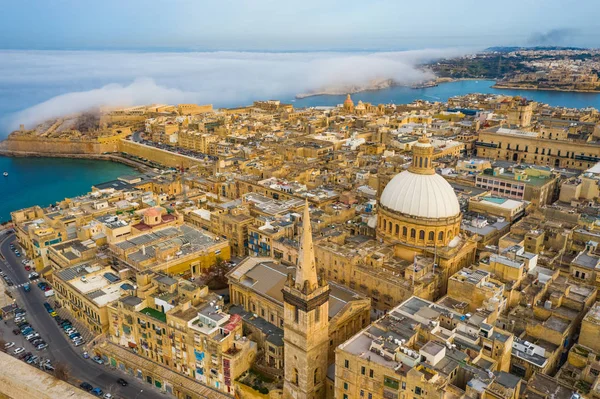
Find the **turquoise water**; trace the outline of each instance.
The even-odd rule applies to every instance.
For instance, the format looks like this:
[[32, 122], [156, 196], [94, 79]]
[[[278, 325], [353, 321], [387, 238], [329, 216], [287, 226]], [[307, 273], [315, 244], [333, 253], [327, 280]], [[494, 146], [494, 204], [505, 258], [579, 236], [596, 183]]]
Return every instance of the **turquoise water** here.
[[[45, 206], [65, 198], [86, 193], [90, 191], [92, 185], [112, 180], [119, 176], [137, 173], [135, 169], [125, 165], [108, 161], [56, 158], [13, 158], [0, 156], [0, 223], [9, 220], [11, 211], [35, 205]], [[1, 175], [5, 170], [10, 174], [6, 177]]]
[[[571, 108], [578, 108], [593, 107], [600, 110], [600, 93], [580, 93], [553, 91], [543, 91], [496, 89], [491, 87], [495, 82], [491, 80], [467, 80], [441, 84], [435, 87], [420, 89], [414, 89], [406, 87], [395, 87], [387, 89], [353, 94], [352, 97], [355, 103], [360, 100], [374, 104], [381, 104], [394, 103], [398, 104], [409, 103], [417, 99], [433, 101], [446, 101], [449, 97], [473, 93], [488, 93], [508, 95], [519, 95], [538, 102], [545, 103], [555, 106], [561, 106]], [[345, 96], [316, 96], [303, 99], [292, 100], [295, 107], [320, 106], [330, 106], [343, 103]]]

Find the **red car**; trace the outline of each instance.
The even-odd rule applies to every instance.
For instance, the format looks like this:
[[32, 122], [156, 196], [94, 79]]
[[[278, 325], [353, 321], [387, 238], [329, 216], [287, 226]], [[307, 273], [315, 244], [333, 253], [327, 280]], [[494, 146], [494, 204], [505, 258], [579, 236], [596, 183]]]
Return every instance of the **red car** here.
[[30, 271], [31, 269], [32, 268], [28, 265], [26, 265], [25, 268], [26, 271]]

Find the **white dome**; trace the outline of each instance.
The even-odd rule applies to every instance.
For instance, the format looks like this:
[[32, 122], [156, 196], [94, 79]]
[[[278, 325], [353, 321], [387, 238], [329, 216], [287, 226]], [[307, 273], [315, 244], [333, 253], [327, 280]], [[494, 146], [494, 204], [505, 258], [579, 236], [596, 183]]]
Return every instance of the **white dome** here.
[[449, 183], [441, 176], [437, 174], [418, 174], [408, 171], [404, 171], [393, 178], [386, 186], [380, 198], [380, 204], [393, 211], [412, 216], [428, 218], [441, 218], [457, 216], [460, 212], [460, 207], [455, 192]]

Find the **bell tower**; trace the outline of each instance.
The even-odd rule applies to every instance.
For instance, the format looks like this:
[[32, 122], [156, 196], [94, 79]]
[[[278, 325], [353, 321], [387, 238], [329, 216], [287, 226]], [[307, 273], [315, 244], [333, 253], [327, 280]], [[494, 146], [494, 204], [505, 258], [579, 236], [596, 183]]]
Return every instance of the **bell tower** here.
[[284, 354], [285, 358], [284, 367], [284, 399], [320, 399], [325, 398], [326, 389], [325, 384], [326, 377], [329, 335], [329, 319], [328, 314], [329, 286], [324, 279], [319, 280], [317, 276], [313, 245], [308, 202], [306, 201], [302, 224], [302, 235], [300, 244], [297, 268], [295, 279], [290, 274], [283, 289], [284, 309]]

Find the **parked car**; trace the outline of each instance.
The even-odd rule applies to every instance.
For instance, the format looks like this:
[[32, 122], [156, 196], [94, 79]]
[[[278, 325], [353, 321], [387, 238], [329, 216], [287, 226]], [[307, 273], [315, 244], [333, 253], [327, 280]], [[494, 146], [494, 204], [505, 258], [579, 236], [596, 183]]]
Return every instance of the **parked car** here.
[[15, 323], [19, 323], [25, 320], [25, 318], [23, 317], [16, 317], [14, 320]]
[[45, 370], [49, 371], [53, 371], [56, 369], [50, 364], [44, 364], [44, 366]]
[[49, 314], [53, 317], [57, 317], [59, 315], [54, 311], [53, 311]]
[[38, 350], [42, 350], [48, 347], [47, 343], [43, 343], [39, 344], [36, 348]]
[[89, 359], [90, 357], [88, 352], [86, 351], [84, 351], [82, 355], [84, 359]]
[[95, 356], [91, 359], [96, 363], [101, 365], [105, 362], [98, 356]]
[[121, 378], [119, 378], [118, 380], [117, 378], [117, 383], [121, 385], [122, 386], [127, 386], [128, 384], [128, 383], [125, 379]]
[[115, 399], [115, 398], [112, 394], [108, 393], [104, 394], [103, 398], [106, 399]]
[[100, 396], [99, 397], [103, 395], [103, 392], [101, 388], [97, 387], [95, 389], [94, 387], [90, 393], [96, 396]]
[[92, 391], [93, 387], [92, 385], [86, 382], [82, 382], [79, 387], [88, 392]]
[[8, 349], [14, 346], [16, 344], [13, 342], [7, 342], [4, 346], [5, 349]]
[[17, 355], [24, 352], [26, 350], [22, 347], [18, 347], [20, 348], [16, 348], [13, 352], [13, 354]]
[[76, 347], [83, 345], [85, 342], [85, 340], [79, 340], [81, 341], [75, 341], [74, 344]]
[[39, 274], [36, 272], [32, 272], [30, 273], [29, 273], [28, 277], [30, 280], [34, 280], [38, 278], [39, 278]]
[[13, 334], [16, 335], [20, 334], [20, 329], [16, 328], [12, 330]]

